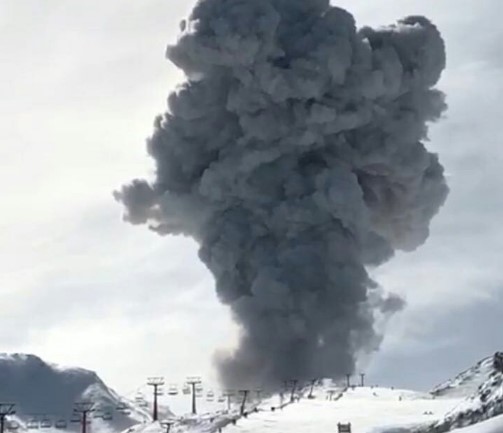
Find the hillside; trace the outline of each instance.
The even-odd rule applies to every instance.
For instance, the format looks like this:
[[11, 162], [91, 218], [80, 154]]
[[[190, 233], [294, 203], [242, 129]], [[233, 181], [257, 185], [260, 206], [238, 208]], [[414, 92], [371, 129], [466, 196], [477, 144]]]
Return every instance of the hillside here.
[[[416, 427], [431, 423], [440, 418], [458, 403], [460, 399], [434, 399], [431, 395], [412, 391], [373, 387], [358, 387], [347, 390], [324, 385], [315, 387], [314, 398], [309, 398], [306, 390], [298, 395], [299, 400], [280, 408], [278, 395], [264, 401], [257, 407], [257, 413], [251, 407], [247, 407], [248, 417], [239, 417], [237, 410], [231, 413], [208, 414], [197, 417], [182, 417], [177, 419], [171, 430], [172, 433], [190, 432], [195, 433], [209, 433], [221, 431], [225, 433], [287, 433], [320, 433], [337, 432], [337, 423], [351, 423], [353, 433], [365, 433], [391, 431], [410, 431]], [[159, 425], [151, 425], [146, 428], [139, 426], [129, 433], [160, 433], [166, 431]], [[334, 398], [330, 401], [332, 390]]]
[[447, 413], [445, 417], [434, 425], [431, 430], [439, 433], [446, 432], [454, 428], [472, 425], [497, 416], [503, 414], [503, 353], [497, 353], [493, 356], [484, 359], [474, 366], [461, 373], [455, 378], [436, 387], [431, 393], [435, 396], [441, 398], [463, 397], [463, 399], [457, 406]]
[[453, 433], [503, 433], [503, 416], [497, 416], [497, 417], [466, 427], [460, 429], [456, 429], [451, 432]]
[[[168, 410], [161, 410], [161, 420], [169, 419], [172, 424], [171, 433], [209, 433], [222, 431], [226, 433], [287, 433], [320, 433], [337, 432], [337, 423], [351, 423], [353, 433], [440, 433], [450, 431], [458, 433], [503, 433], [503, 404], [503, 355], [498, 354], [483, 360], [454, 378], [438, 386], [429, 394], [383, 387], [340, 387], [327, 380], [317, 383], [310, 398], [308, 386], [296, 394], [295, 402], [291, 404], [288, 394], [282, 399], [277, 395], [259, 401], [251, 399], [245, 409], [246, 417], [240, 416], [239, 399], [235, 400], [230, 411], [225, 410], [225, 404], [215, 402], [209, 403], [200, 397], [198, 405], [203, 414], [175, 416]], [[166, 433], [166, 424], [151, 423], [148, 408], [122, 398], [105, 384], [95, 372], [79, 368], [66, 368], [47, 363], [33, 355], [0, 355], [0, 401], [16, 403], [17, 415], [21, 430], [27, 430], [31, 421], [49, 419], [53, 422], [59, 419], [70, 420], [75, 402], [86, 400], [94, 402], [97, 411], [92, 419], [92, 432], [103, 433], [122, 431], [126, 433]], [[181, 394], [170, 398], [170, 404], [178, 401], [182, 413], [189, 408], [190, 396]], [[99, 415], [106, 412], [113, 414], [112, 420]], [[79, 424], [68, 424], [67, 429], [77, 430]], [[127, 410], [118, 411], [119, 406]]]
[[[457, 433], [503, 433], [503, 416], [496, 416], [501, 413], [503, 356], [498, 354], [483, 360], [452, 379], [438, 386], [430, 393], [419, 393], [412, 391], [378, 387], [353, 387], [348, 389], [336, 387], [326, 380], [314, 388], [314, 398], [309, 398], [306, 389], [298, 394], [299, 401], [280, 409], [278, 395], [258, 404], [258, 413], [247, 407], [248, 417], [240, 417], [235, 405], [233, 412], [214, 412], [194, 417], [188, 416], [174, 419], [171, 432], [212, 433], [221, 431], [227, 433], [287, 433], [320, 433], [337, 432], [337, 423], [351, 423], [353, 433], [438, 433], [450, 431]], [[160, 433], [165, 430], [160, 424], [149, 425], [146, 432], [144, 426], [137, 426], [129, 433]]]
[[[78, 429], [79, 425], [70, 423], [75, 402], [84, 401], [91, 401], [95, 403], [96, 411], [93, 418], [94, 430], [121, 430], [149, 419], [149, 414], [143, 409], [138, 407], [132, 402], [124, 400], [101, 380], [96, 373], [80, 368], [66, 368], [45, 362], [37, 356], [21, 354], [0, 354], [0, 401], [15, 403], [16, 419], [20, 423], [21, 430], [27, 428], [29, 422], [38, 426], [43, 419], [48, 419], [53, 426], [57, 420], [66, 420], [68, 429]], [[106, 419], [105, 413], [112, 413], [113, 419]], [[116, 407], [124, 407], [123, 411], [117, 412]]]

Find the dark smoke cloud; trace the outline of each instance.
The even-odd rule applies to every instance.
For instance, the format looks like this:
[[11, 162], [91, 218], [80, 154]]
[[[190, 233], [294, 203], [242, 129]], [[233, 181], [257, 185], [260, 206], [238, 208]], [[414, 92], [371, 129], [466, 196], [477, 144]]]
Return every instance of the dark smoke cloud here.
[[395, 296], [387, 296], [368, 276], [366, 268], [388, 261], [396, 249], [411, 251], [427, 240], [430, 221], [447, 197], [448, 189], [437, 156], [426, 151], [427, 123], [438, 119], [446, 107], [443, 94], [433, 88], [445, 66], [444, 43], [435, 26], [422, 16], [408, 17], [391, 26], [376, 30], [369, 28], [357, 29], [353, 17], [342, 9], [330, 6], [328, 0], [202, 0], [196, 5], [189, 19], [181, 24], [182, 33], [176, 45], [168, 47], [167, 57], [186, 73], [188, 81], [169, 96], [167, 113], [157, 118], [148, 149], [157, 166], [155, 181], [135, 180], [115, 195], [126, 206], [126, 219], [135, 224], [147, 224], [160, 234], [184, 234], [192, 237], [200, 243], [200, 257], [215, 276], [219, 299], [229, 305], [242, 331], [241, 343], [233, 355], [217, 357], [221, 378], [226, 386], [258, 385], [273, 388], [289, 378], [338, 377], [354, 370], [357, 353], [375, 350], [381, 341], [375, 326], [377, 317], [399, 310], [404, 303]]

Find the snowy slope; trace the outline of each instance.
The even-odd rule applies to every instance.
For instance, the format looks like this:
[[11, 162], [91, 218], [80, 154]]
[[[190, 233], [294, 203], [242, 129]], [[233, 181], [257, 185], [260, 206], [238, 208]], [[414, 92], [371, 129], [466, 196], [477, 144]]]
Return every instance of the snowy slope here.
[[479, 387], [488, 381], [491, 375], [494, 370], [493, 365], [494, 361], [494, 357], [488, 357], [479, 362], [474, 366], [461, 373], [454, 378], [447, 381], [439, 385], [433, 389], [432, 394], [439, 397], [449, 396], [452, 397], [469, 397], [477, 392]]
[[496, 417], [476, 424], [468, 427], [453, 430], [452, 433], [503, 433], [503, 416], [498, 416]]
[[[148, 413], [131, 402], [124, 401], [112, 390], [106, 386], [95, 372], [79, 368], [65, 368], [52, 364], [47, 363], [34, 355], [16, 354], [0, 354], [0, 401], [16, 403], [16, 419], [20, 424], [22, 429], [26, 428], [28, 421], [35, 420], [40, 421], [45, 418], [50, 419], [52, 424], [58, 420], [67, 420], [67, 429], [75, 429], [79, 428], [78, 424], [69, 423], [73, 410], [75, 402], [86, 400], [94, 402], [97, 409], [103, 412], [96, 412], [96, 416], [110, 410], [113, 414], [113, 420], [107, 420], [97, 417], [92, 419], [93, 431], [118, 431], [148, 419]], [[120, 404], [124, 404], [128, 409], [130, 413], [126, 415], [115, 410]]]
[[[217, 432], [220, 427], [224, 433], [328, 433], [337, 431], [337, 422], [350, 422], [355, 433], [371, 433], [394, 431], [398, 428], [409, 431], [414, 427], [425, 425], [442, 418], [452, 407], [459, 403], [459, 399], [435, 399], [430, 395], [410, 391], [381, 388], [356, 388], [347, 390], [324, 386], [315, 388], [314, 399], [307, 398], [308, 393], [304, 391], [303, 396], [299, 401], [279, 409], [279, 400], [277, 396], [263, 402], [258, 408], [258, 413], [252, 412], [245, 418], [237, 416], [237, 411], [230, 414], [221, 413], [213, 416], [209, 414], [201, 417], [192, 418], [189, 423], [187, 418], [178, 419], [171, 431], [175, 433], [206, 433]], [[159, 426], [137, 427], [129, 433], [160, 433], [164, 430]], [[330, 401], [328, 397], [328, 390], [335, 391], [334, 395], [342, 394], [341, 398]], [[275, 410], [271, 411], [271, 406], [276, 406]], [[230, 421], [236, 419], [235, 425]]]
[[363, 433], [369, 433], [375, 431], [384, 431], [397, 428], [411, 428], [439, 418], [457, 402], [446, 399], [442, 400], [436, 400], [427, 395], [415, 393], [408, 391], [379, 388], [357, 388], [345, 392], [342, 398], [335, 402], [326, 400], [319, 392], [314, 400], [304, 399], [297, 403], [289, 406], [279, 412], [262, 412], [245, 420], [240, 420], [236, 426], [231, 426], [224, 431], [229, 433], [246, 432], [260, 432], [267, 431], [271, 433], [293, 432], [306, 433], [320, 433], [336, 431], [338, 423], [351, 423], [354, 432]]
[[457, 427], [462, 427], [483, 421], [499, 415], [503, 414], [503, 355], [497, 353], [492, 357], [486, 358], [470, 369], [460, 374], [453, 380], [441, 385], [433, 391], [434, 395], [441, 397], [451, 396], [465, 396], [464, 400], [448, 413], [443, 420], [435, 424], [434, 428], [436, 432], [445, 432]]
[[[195, 417], [181, 417], [175, 420], [171, 433], [207, 433], [218, 432], [220, 428], [226, 433], [322, 433], [337, 432], [337, 423], [351, 423], [353, 433], [440, 433], [448, 431], [463, 433], [503, 433], [503, 417], [496, 416], [503, 408], [503, 355], [497, 354], [480, 362], [451, 380], [440, 385], [428, 394], [390, 388], [368, 387], [354, 387], [347, 389], [336, 385], [326, 380], [315, 386], [314, 399], [308, 398], [309, 387], [299, 393], [300, 400], [281, 409], [279, 395], [263, 401], [258, 407], [257, 414], [248, 408], [249, 415], [244, 419], [236, 409], [229, 413], [221, 411]], [[147, 426], [137, 426], [129, 433], [160, 433], [166, 431], [159, 424]], [[288, 395], [283, 401], [289, 402]], [[332, 393], [332, 401], [328, 396]]]

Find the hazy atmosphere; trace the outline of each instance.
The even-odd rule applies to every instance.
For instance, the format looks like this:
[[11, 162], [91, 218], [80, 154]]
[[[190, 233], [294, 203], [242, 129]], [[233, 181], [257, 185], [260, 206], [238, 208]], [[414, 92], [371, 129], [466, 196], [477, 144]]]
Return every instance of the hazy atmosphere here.
[[[76, 2], [56, 0], [3, 0], [0, 4], [0, 143], [2, 198], [2, 217], [0, 221], [0, 352], [29, 352], [61, 364], [78, 365], [95, 370], [112, 386], [124, 393], [141, 385], [149, 375], [164, 375], [168, 381], [182, 382], [187, 375], [199, 375], [213, 383], [218, 377], [212, 361], [216, 350], [236, 347], [239, 338], [228, 307], [218, 302], [213, 275], [200, 260], [196, 243], [188, 237], [162, 236], [123, 222], [124, 207], [115, 201], [112, 193], [134, 178], [154, 178], [154, 163], [147, 155], [145, 141], [153, 132], [155, 116], [166, 109], [168, 95], [184, 78], [182, 72], [165, 58], [167, 44], [175, 44], [181, 22], [196, 2], [176, 0], [116, 0]], [[502, 349], [503, 279], [501, 274], [503, 201], [501, 190], [503, 157], [501, 119], [503, 115], [502, 82], [503, 57], [500, 46], [503, 30], [496, 19], [502, 8], [499, 0], [466, 0], [346, 0], [331, 3], [351, 11], [359, 27], [389, 25], [408, 15], [425, 15], [436, 25], [446, 43], [447, 65], [436, 88], [445, 93], [448, 107], [440, 121], [431, 125], [427, 150], [438, 153], [450, 191], [447, 201], [430, 223], [430, 236], [416, 252], [401, 253], [369, 273], [387, 293], [394, 293], [405, 299], [405, 307], [390, 318], [379, 351], [359, 359], [357, 370], [366, 372], [371, 382], [427, 390], [484, 356]]]

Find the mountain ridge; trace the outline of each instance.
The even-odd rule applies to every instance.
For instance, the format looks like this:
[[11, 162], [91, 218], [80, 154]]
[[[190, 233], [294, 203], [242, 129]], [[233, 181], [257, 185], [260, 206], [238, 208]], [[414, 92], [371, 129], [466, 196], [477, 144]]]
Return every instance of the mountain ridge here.
[[[68, 423], [66, 429], [74, 430], [79, 428], [78, 424], [69, 424], [73, 414], [74, 404], [80, 401], [93, 401], [96, 410], [94, 422], [98, 430], [122, 430], [148, 419], [150, 415], [146, 410], [123, 398], [103, 382], [96, 372], [79, 367], [65, 367], [58, 364], [46, 362], [36, 355], [20, 353], [0, 353], [0, 401], [14, 403], [16, 414], [15, 418], [21, 429], [27, 429], [29, 423], [39, 423], [43, 419], [50, 419], [53, 426], [57, 420], [64, 420]], [[101, 415], [108, 411], [114, 411], [113, 419], [106, 419]], [[120, 413], [116, 409], [120, 406], [124, 408]]]

